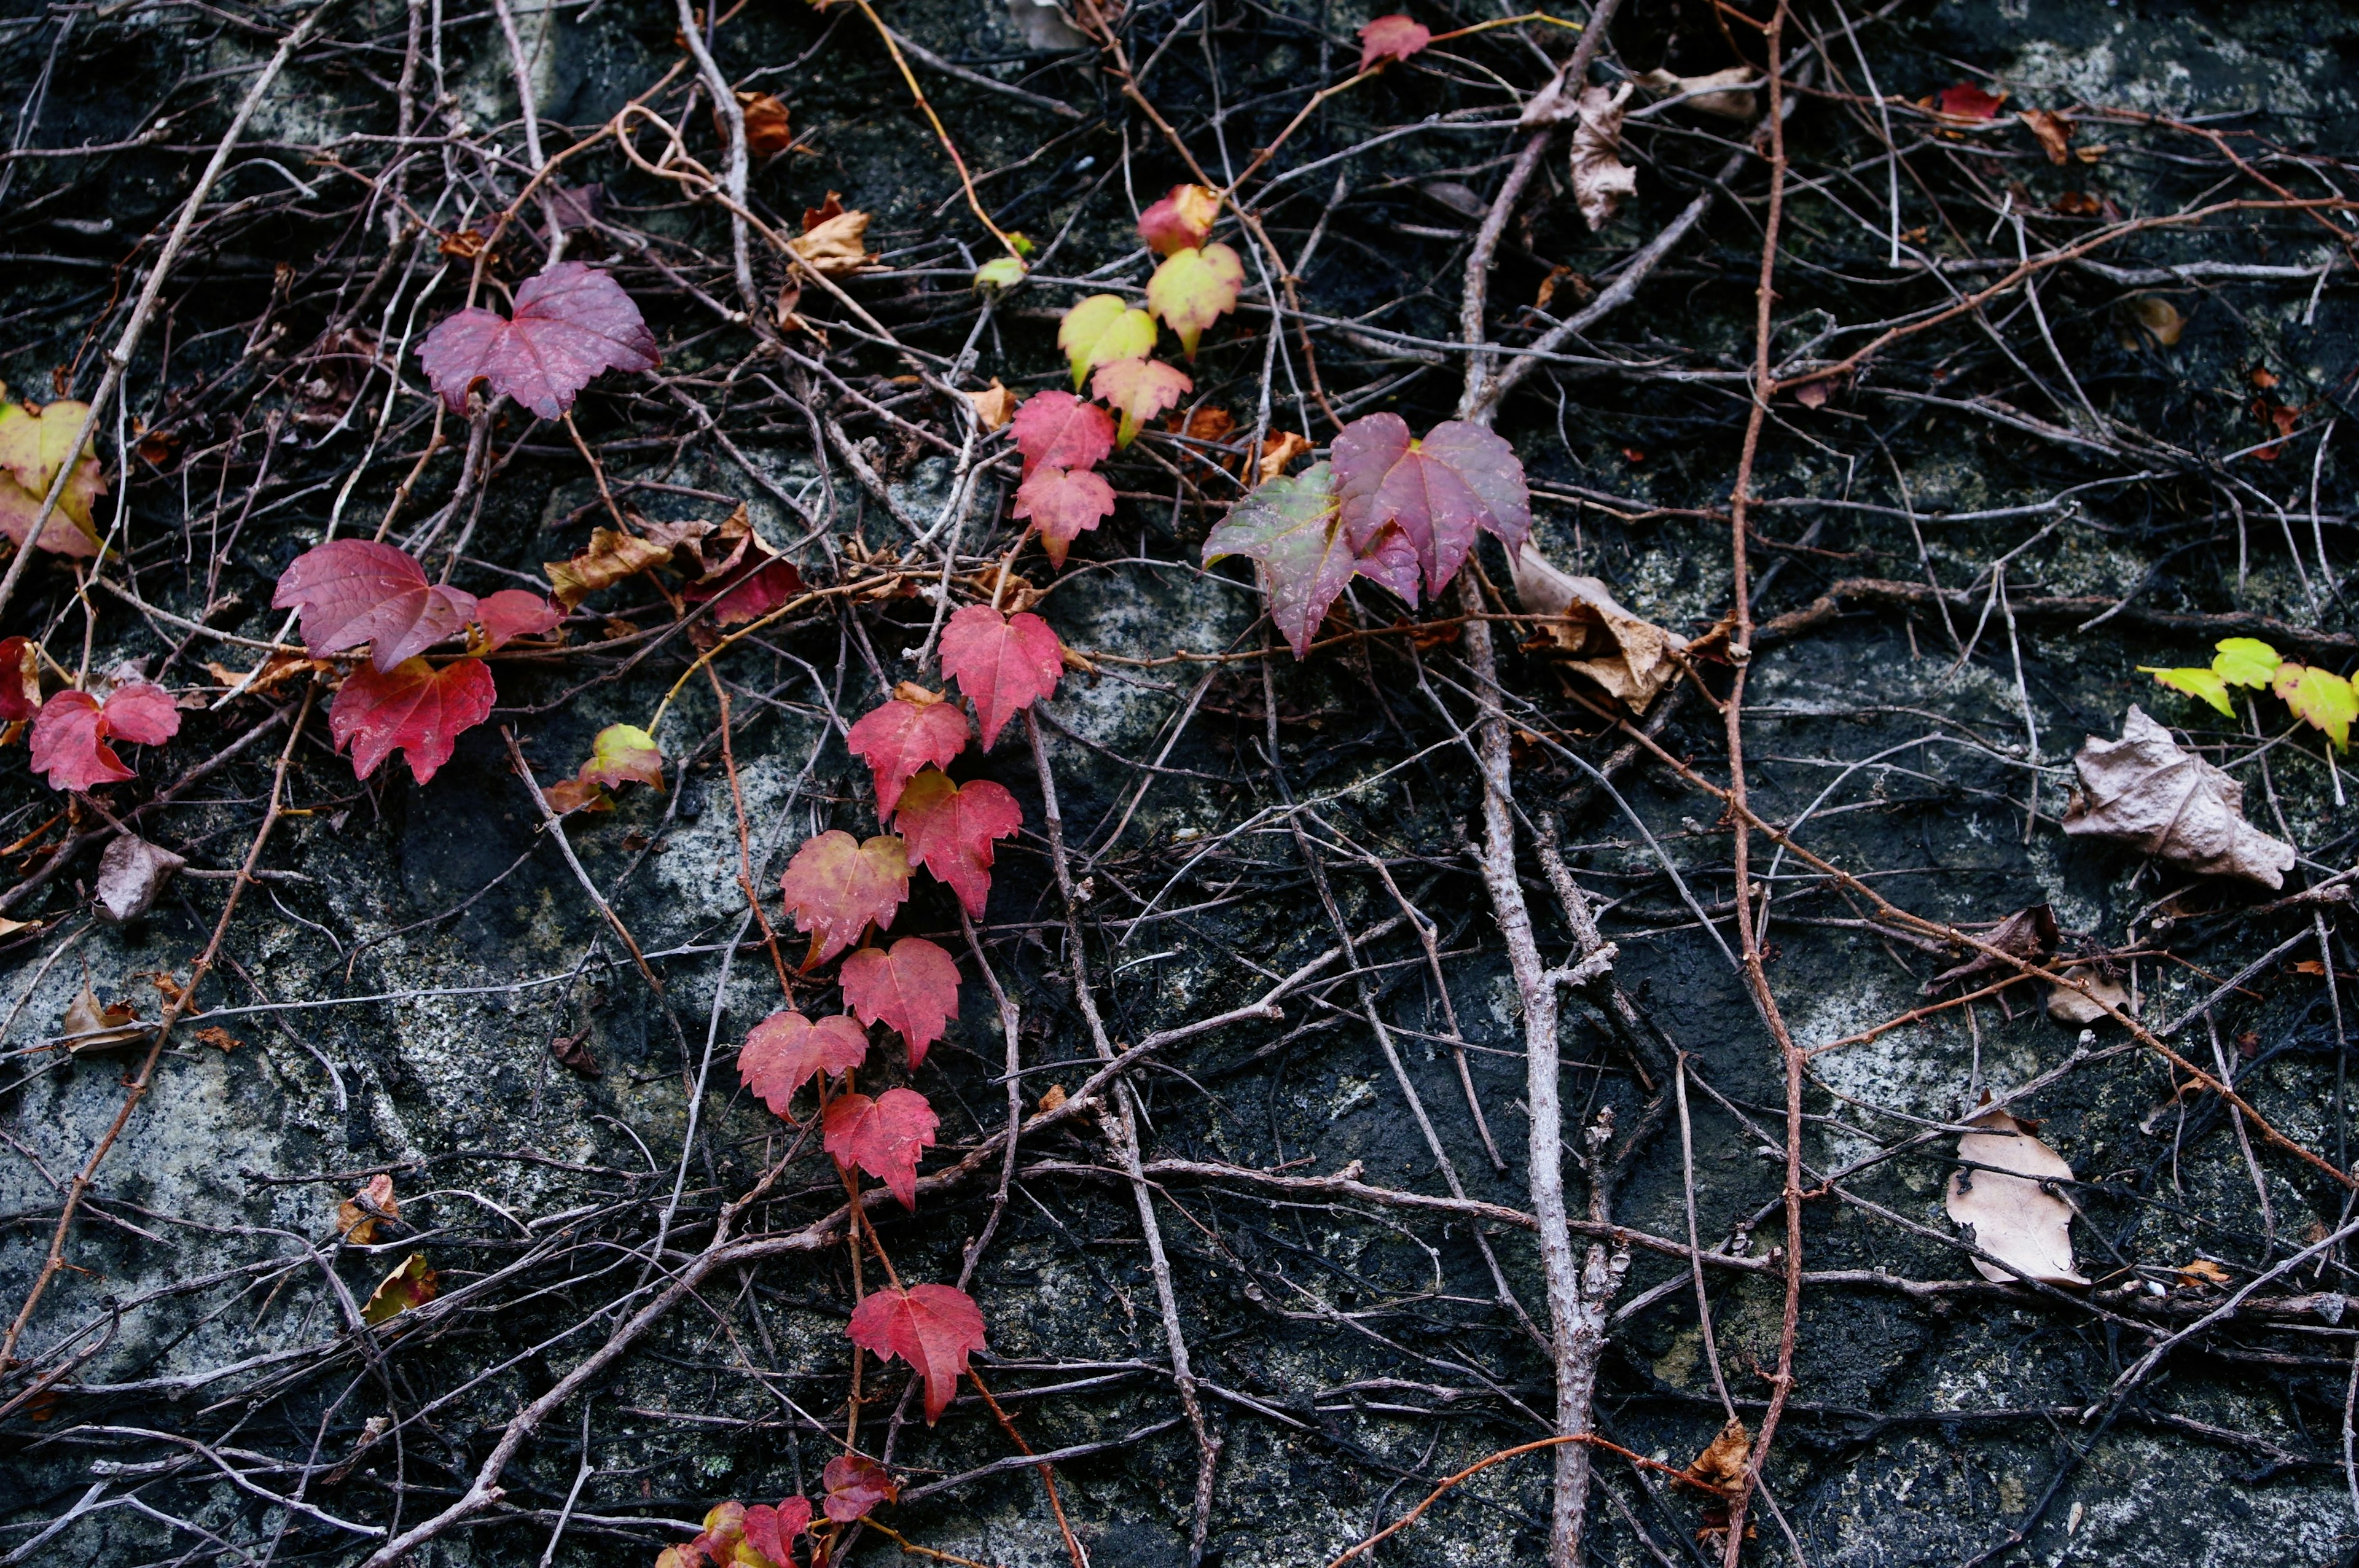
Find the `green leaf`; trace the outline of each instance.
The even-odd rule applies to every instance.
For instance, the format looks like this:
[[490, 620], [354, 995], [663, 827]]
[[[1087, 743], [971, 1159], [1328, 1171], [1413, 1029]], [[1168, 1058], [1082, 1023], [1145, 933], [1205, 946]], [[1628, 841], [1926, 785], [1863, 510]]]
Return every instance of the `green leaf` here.
[[2202, 700], [2227, 717], [2234, 719], [2234, 709], [2228, 695], [2227, 685], [2222, 675], [2210, 667], [2189, 667], [2169, 669], [2138, 666], [2139, 672], [2152, 674], [2160, 684]]
[[2359, 719], [2359, 695], [2350, 681], [2325, 669], [2286, 663], [2277, 672], [2273, 686], [2277, 695], [2288, 703], [2297, 716], [2331, 738], [2337, 751], [2346, 750], [2353, 719]]
[[2277, 651], [2269, 644], [2257, 639], [2236, 637], [2216, 643], [2217, 654], [2211, 667], [2228, 685], [2257, 688], [2269, 687], [2282, 660]]
[[1147, 285], [1148, 308], [1179, 335], [1186, 357], [1193, 361], [1201, 333], [1222, 316], [1234, 309], [1245, 279], [1241, 259], [1231, 247], [1216, 242], [1199, 248], [1175, 251], [1160, 264]]
[[984, 264], [975, 269], [973, 281], [973, 289], [979, 293], [996, 294], [1013, 287], [1027, 276], [1027, 269], [1024, 262], [1014, 256], [1002, 255]]
[[1102, 294], [1089, 297], [1067, 311], [1060, 326], [1058, 343], [1070, 358], [1074, 387], [1078, 392], [1096, 367], [1119, 360], [1147, 357], [1154, 349], [1156, 330], [1153, 319], [1145, 312], [1132, 308], [1118, 295]]

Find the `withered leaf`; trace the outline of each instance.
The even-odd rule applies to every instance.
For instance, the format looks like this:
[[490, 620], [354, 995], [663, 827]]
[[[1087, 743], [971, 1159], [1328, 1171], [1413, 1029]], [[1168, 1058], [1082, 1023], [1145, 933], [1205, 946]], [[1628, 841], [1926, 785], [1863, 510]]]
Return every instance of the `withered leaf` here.
[[1519, 603], [1527, 614], [1554, 618], [1544, 630], [1559, 652], [1568, 656], [1568, 667], [1588, 677], [1633, 713], [1643, 711], [1680, 674], [1679, 655], [1689, 646], [1686, 638], [1642, 620], [1619, 604], [1600, 579], [1564, 572], [1527, 542], [1510, 560], [1513, 581]]
[[355, 1195], [340, 1201], [336, 1211], [338, 1230], [344, 1239], [357, 1247], [373, 1243], [379, 1219], [398, 1220], [400, 1212], [391, 1174], [381, 1173], [372, 1176]]
[[1636, 77], [1636, 81], [1649, 91], [1681, 97], [1681, 106], [1733, 119], [1746, 120], [1755, 114], [1761, 78], [1752, 68], [1741, 65], [1698, 76], [1681, 77], [1658, 68]]
[[[2068, 1162], [2032, 1134], [2036, 1124], [2018, 1119], [2002, 1108], [1990, 1108], [1970, 1119], [1970, 1125], [1987, 1130], [1961, 1135], [1958, 1156], [1976, 1168], [1953, 1172], [1948, 1186], [1946, 1210], [1952, 1222], [1973, 1227], [1974, 1243], [1981, 1250], [2013, 1266], [2024, 1277], [2049, 1284], [2082, 1285], [2090, 1282], [2075, 1270], [2069, 1228], [2073, 1210], [2063, 1198], [2042, 1188], [2041, 1180], [2071, 1182], [2074, 1174]], [[1979, 1258], [1973, 1260], [1976, 1270], [1994, 1282], [2012, 1282], [2017, 1276]]]
[[[2051, 907], [2044, 902], [2013, 914], [1992, 929], [1984, 939], [1991, 946], [2020, 958], [2037, 959], [2054, 951], [2060, 935]], [[2015, 972], [2010, 966], [1990, 954], [1975, 951], [1969, 960], [1936, 976], [1922, 988], [1927, 995], [1953, 981], [1968, 980], [1996, 972]]]
[[853, 275], [875, 264], [876, 258], [865, 251], [864, 236], [871, 216], [865, 211], [844, 210], [808, 229], [803, 234], [788, 242], [788, 248], [797, 261], [810, 271], [823, 276], [839, 277]]
[[1636, 194], [1636, 170], [1619, 160], [1620, 136], [1625, 104], [1634, 89], [1627, 81], [1610, 92], [1603, 87], [1587, 87], [1579, 94], [1577, 121], [1571, 141], [1571, 175], [1576, 200], [1591, 231], [1602, 230], [1614, 217], [1624, 200]]
[[422, 1253], [411, 1253], [376, 1288], [363, 1308], [363, 1321], [372, 1326], [383, 1324], [401, 1313], [418, 1308], [434, 1300], [439, 1293], [439, 1277]]
[[61, 1016], [60, 1031], [71, 1054], [77, 1055], [145, 1043], [153, 1033], [152, 1026], [137, 1021], [136, 1010], [127, 1003], [102, 1004], [86, 979], [84, 986]]
[[2117, 979], [2108, 977], [2097, 964], [2071, 965], [2060, 972], [2085, 987], [2088, 994], [2067, 986], [2050, 986], [2046, 1006], [2049, 1015], [2057, 1022], [2078, 1027], [2091, 1025], [2109, 1016], [2101, 1002], [2127, 1012], [2132, 1000], [2126, 988]]
[[102, 854], [94, 891], [94, 905], [101, 917], [117, 925], [137, 918], [150, 911], [173, 874], [187, 863], [184, 858], [127, 832], [112, 840]]
[[1743, 1422], [1732, 1419], [1682, 1473], [1687, 1479], [1701, 1486], [1719, 1490], [1731, 1489], [1745, 1480], [1752, 1440]]
[[2243, 787], [2229, 774], [2180, 748], [2163, 727], [2133, 704], [2127, 711], [2120, 741], [2089, 737], [2074, 759], [2081, 784], [2062, 823], [2066, 834], [2117, 841], [2199, 874], [2239, 877], [2278, 890], [2296, 860], [2294, 848], [2252, 827], [2243, 814]]

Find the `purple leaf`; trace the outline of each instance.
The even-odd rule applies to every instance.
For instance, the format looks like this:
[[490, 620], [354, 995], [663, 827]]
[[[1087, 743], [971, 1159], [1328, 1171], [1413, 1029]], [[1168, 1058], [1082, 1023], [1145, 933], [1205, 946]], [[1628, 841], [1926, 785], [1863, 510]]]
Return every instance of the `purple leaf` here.
[[494, 396], [508, 395], [543, 418], [555, 419], [571, 408], [579, 391], [606, 369], [644, 372], [660, 363], [660, 351], [636, 305], [609, 275], [579, 263], [565, 263], [518, 286], [512, 320], [478, 308], [464, 308], [436, 326], [419, 351], [431, 384], [452, 412], [463, 412], [468, 391], [480, 380], [487, 383]]
[[1343, 527], [1356, 551], [1370, 551], [1387, 524], [1397, 524], [1416, 556], [1429, 593], [1437, 594], [1451, 579], [1472, 547], [1478, 529], [1492, 533], [1512, 552], [1518, 550], [1530, 527], [1528, 496], [1520, 462], [1506, 441], [1479, 426], [1451, 420], [1437, 426], [1421, 443], [1411, 438], [1408, 425], [1394, 414], [1376, 414], [1356, 420], [1340, 431], [1332, 448]]
[[389, 672], [408, 658], [457, 633], [480, 612], [477, 598], [462, 590], [430, 583], [416, 559], [393, 546], [364, 540], [334, 540], [297, 557], [278, 579], [272, 603], [277, 608], [299, 608], [301, 633], [308, 650], [316, 655], [373, 643], [373, 661], [378, 672]]
[[1319, 625], [1353, 575], [1358, 563], [1339, 523], [1330, 466], [1320, 462], [1299, 476], [1274, 478], [1245, 497], [1206, 539], [1202, 556], [1207, 564], [1229, 555], [1247, 557], [1258, 562], [1273, 622], [1299, 658], [1305, 655]]

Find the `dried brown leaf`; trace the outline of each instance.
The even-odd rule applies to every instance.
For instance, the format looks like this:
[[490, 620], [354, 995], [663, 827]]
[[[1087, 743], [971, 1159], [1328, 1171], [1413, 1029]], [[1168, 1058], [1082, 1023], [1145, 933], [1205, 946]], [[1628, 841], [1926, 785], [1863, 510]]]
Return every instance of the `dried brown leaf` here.
[[153, 1033], [152, 1027], [137, 1020], [136, 1010], [127, 1003], [102, 1004], [86, 979], [83, 988], [61, 1016], [60, 1031], [71, 1054], [77, 1055], [145, 1043]]
[[[2050, 905], [2043, 903], [2015, 913], [1995, 926], [1984, 939], [1991, 946], [2022, 959], [2035, 959], [2054, 952], [2060, 934]], [[1927, 995], [1953, 981], [1972, 979], [1994, 972], [2014, 973], [2012, 967], [1992, 955], [1977, 951], [1968, 961], [1938, 975], [1922, 988]]]
[[1562, 571], [1527, 542], [1510, 562], [1517, 601], [1527, 614], [1553, 618], [1545, 632], [1560, 651], [1570, 657], [1567, 666], [1587, 676], [1631, 711], [1640, 712], [1680, 673], [1677, 655], [1688, 647], [1687, 639], [1636, 617], [1619, 604], [1601, 580]]
[[93, 896], [95, 909], [102, 918], [118, 925], [149, 913], [173, 874], [186, 865], [185, 858], [126, 832], [110, 842], [101, 857]]
[[2090, 737], [2074, 758], [2081, 784], [2062, 823], [2067, 834], [2117, 841], [2199, 874], [2239, 877], [2278, 890], [2296, 860], [2294, 848], [2252, 827], [2244, 816], [2242, 786], [2227, 773], [2177, 746], [2166, 730], [2134, 705], [2128, 710], [2120, 741]]
[[1749, 120], [1756, 112], [1761, 76], [1750, 67], [1738, 66], [1699, 76], [1682, 78], [1659, 68], [1636, 77], [1636, 82], [1654, 92], [1683, 96], [1683, 106], [1736, 120]]
[[2061, 166], [2068, 162], [2073, 123], [2065, 116], [2045, 109], [2018, 112], [2017, 117], [2035, 135], [2052, 164]]
[[1577, 203], [1591, 231], [1602, 230], [1614, 217], [1623, 200], [1636, 194], [1636, 170], [1619, 160], [1621, 124], [1632, 85], [1625, 81], [1610, 92], [1603, 87], [1585, 88], [1579, 97], [1577, 123], [1572, 135], [1571, 170]]
[[355, 1195], [340, 1201], [336, 1212], [339, 1234], [354, 1246], [365, 1246], [374, 1241], [378, 1219], [398, 1220], [400, 1212], [391, 1174], [381, 1173], [371, 1177]]
[[[2042, 1181], [2071, 1181], [2074, 1172], [2061, 1156], [2032, 1134], [2035, 1125], [1994, 1107], [1969, 1119], [1982, 1130], [1961, 1135], [1958, 1156], [1975, 1168], [1953, 1172], [1948, 1186], [1946, 1209], [1952, 1222], [1972, 1227], [1976, 1247], [2035, 1281], [2056, 1285], [2083, 1285], [2090, 1282], [2075, 1270], [2069, 1229], [2073, 1209], [2062, 1197], [2040, 1186]], [[1977, 1258], [1975, 1269], [1993, 1282], [2013, 1282], [2017, 1275]]]
[[2077, 1027], [2091, 1025], [2109, 1017], [2102, 1002], [2127, 1012], [2132, 1000], [2125, 985], [2104, 975], [2096, 965], [2072, 965], [2060, 972], [2085, 986], [2087, 994], [2066, 986], [2051, 986], [2046, 1005], [2049, 1016], [2060, 1022]]
[[803, 234], [788, 243], [788, 250], [801, 265], [821, 276], [839, 277], [853, 275], [874, 264], [876, 258], [865, 251], [864, 237], [871, 215], [862, 211], [842, 211], [809, 228]]

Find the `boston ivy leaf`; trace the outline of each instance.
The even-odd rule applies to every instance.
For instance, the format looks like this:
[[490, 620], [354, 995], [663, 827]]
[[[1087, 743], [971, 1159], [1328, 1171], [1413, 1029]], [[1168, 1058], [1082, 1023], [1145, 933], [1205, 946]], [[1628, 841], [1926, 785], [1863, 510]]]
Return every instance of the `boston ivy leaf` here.
[[374, 1327], [402, 1313], [420, 1307], [435, 1299], [439, 1292], [439, 1278], [423, 1253], [411, 1253], [378, 1284], [362, 1309], [364, 1323]]
[[1148, 308], [1179, 336], [1187, 358], [1193, 361], [1201, 335], [1223, 315], [1234, 310], [1245, 278], [1241, 260], [1231, 247], [1216, 242], [1200, 247], [1175, 251], [1166, 256], [1147, 283]]
[[2200, 699], [2232, 719], [2236, 716], [2229, 695], [2227, 683], [2215, 668], [2205, 666], [2169, 668], [2137, 666], [2139, 672], [2153, 675], [2159, 684]]
[[579, 392], [604, 370], [646, 371], [661, 362], [659, 348], [636, 305], [609, 275], [580, 263], [565, 263], [526, 281], [516, 289], [514, 318], [505, 319], [493, 311], [471, 306], [437, 324], [420, 346], [419, 356], [432, 386], [453, 413], [463, 413], [468, 393], [478, 381], [487, 382], [493, 396], [508, 395], [543, 418], [556, 419], [571, 408]]
[[484, 633], [484, 651], [495, 651], [517, 637], [540, 635], [555, 629], [561, 622], [565, 612], [545, 596], [522, 589], [501, 589], [477, 600], [476, 620]]
[[810, 946], [804, 970], [851, 946], [869, 924], [886, 927], [907, 897], [909, 871], [904, 841], [897, 836], [880, 835], [862, 842], [842, 830], [829, 830], [803, 843], [781, 877], [782, 892], [799, 931], [810, 933]]
[[279, 577], [272, 601], [275, 608], [298, 608], [306, 648], [315, 656], [370, 643], [375, 670], [384, 673], [453, 634], [479, 614], [479, 600], [465, 591], [429, 582], [419, 562], [398, 548], [370, 541], [346, 539], [332, 541], [299, 555]]
[[746, 1509], [743, 1523], [744, 1542], [773, 1568], [793, 1568], [792, 1546], [795, 1540], [808, 1530], [814, 1513], [809, 1498], [797, 1496], [784, 1498], [777, 1505], [754, 1505]]
[[1206, 565], [1230, 555], [1256, 560], [1273, 622], [1299, 658], [1305, 656], [1315, 632], [1353, 573], [1357, 562], [1339, 524], [1331, 468], [1322, 461], [1297, 477], [1281, 476], [1256, 488], [1235, 504], [1228, 517], [1209, 534], [1201, 554]]
[[1093, 530], [1115, 509], [1115, 497], [1103, 477], [1091, 470], [1070, 470], [1044, 465], [1033, 470], [1022, 482], [1016, 495], [1013, 516], [1032, 521], [1040, 532], [1044, 549], [1056, 568], [1061, 568], [1071, 541], [1083, 532]]
[[1156, 333], [1155, 320], [1145, 311], [1132, 308], [1121, 296], [1101, 293], [1088, 297], [1068, 309], [1060, 325], [1058, 345], [1067, 355], [1072, 370], [1073, 385], [1077, 393], [1096, 366], [1118, 359], [1145, 356], [1153, 351]]
[[[1204, 187], [1190, 183], [1173, 186], [1166, 196], [1142, 211], [1136, 225], [1140, 238], [1158, 255], [1169, 256], [1178, 252], [1203, 246], [1221, 211], [1218, 193]], [[1151, 327], [1147, 345], [1131, 351], [1143, 356], [1152, 347]]]
[[1053, 693], [1062, 671], [1062, 649], [1053, 631], [1037, 615], [1021, 611], [1008, 618], [987, 605], [963, 606], [951, 616], [940, 639], [940, 668], [975, 705], [985, 751], [991, 750], [1006, 724], [1030, 703]]
[[1147, 420], [1176, 406], [1193, 387], [1188, 375], [1158, 361], [1128, 358], [1099, 367], [1093, 380], [1092, 391], [1123, 415], [1116, 443], [1126, 447]]
[[1519, 460], [1506, 440], [1474, 424], [1450, 420], [1434, 427], [1422, 442], [1411, 439], [1407, 424], [1387, 412], [1357, 419], [1339, 432], [1332, 448], [1344, 527], [1356, 549], [1367, 549], [1387, 524], [1398, 524], [1418, 557], [1428, 593], [1436, 594], [1454, 577], [1480, 529], [1498, 537], [1512, 554], [1519, 549], [1530, 528], [1528, 494]]
[[2351, 682], [2329, 670], [2287, 662], [2277, 670], [2272, 687], [2279, 698], [2287, 702], [2296, 715], [2331, 738], [2337, 751], [2346, 750], [2352, 722], [2359, 716], [2359, 697]]
[[777, 1115], [787, 1118], [791, 1098], [803, 1084], [819, 1075], [841, 1076], [864, 1063], [870, 1043], [861, 1024], [846, 1015], [829, 1015], [813, 1022], [799, 1011], [781, 1010], [769, 1015], [751, 1030], [738, 1058], [740, 1080]]
[[147, 683], [132, 683], [116, 689], [103, 701], [81, 690], [61, 690], [49, 697], [34, 721], [30, 740], [30, 765], [56, 789], [77, 792], [136, 776], [108, 742], [115, 738], [139, 744], [158, 744], [177, 734], [180, 716], [169, 695]]
[[77, 400], [60, 400], [36, 410], [29, 406], [0, 402], [0, 534], [23, 546], [60, 467], [71, 461], [72, 470], [48, 523], [42, 527], [38, 549], [84, 559], [96, 555], [100, 539], [94, 522], [94, 503], [106, 487], [93, 442], [85, 443], [78, 455], [70, 449], [90, 406]]
[[479, 659], [462, 658], [437, 670], [420, 657], [411, 657], [387, 673], [364, 664], [348, 676], [330, 709], [330, 730], [339, 751], [350, 744], [356, 775], [364, 780], [397, 750], [403, 751], [416, 783], [425, 785], [451, 756], [458, 735], [488, 718], [496, 698], [491, 670]]
[[1112, 420], [1104, 410], [1071, 394], [1051, 389], [1036, 394], [1019, 407], [1011, 422], [1015, 438], [1023, 457], [1023, 472], [1026, 477], [1043, 465], [1069, 469], [1091, 469], [1112, 450], [1114, 433]]
[[603, 728], [594, 738], [592, 754], [576, 774], [581, 783], [612, 788], [629, 782], [644, 783], [660, 791], [665, 787], [660, 750], [650, 733], [635, 726], [618, 723]]
[[829, 1102], [823, 1118], [823, 1149], [842, 1165], [853, 1166], [882, 1181], [905, 1207], [914, 1211], [916, 1170], [923, 1149], [935, 1143], [939, 1119], [923, 1095], [906, 1087], [893, 1087], [875, 1098], [856, 1092], [839, 1096]]
[[897, 1501], [898, 1485], [884, 1466], [857, 1453], [842, 1454], [829, 1461], [822, 1472], [826, 1516], [834, 1522], [848, 1523], [863, 1518], [875, 1507]]
[[1366, 578], [1395, 593], [1412, 608], [1419, 602], [1419, 566], [1415, 549], [1397, 523], [1380, 529], [1375, 539], [1360, 551], [1356, 563], [1357, 575]]
[[1426, 48], [1432, 38], [1429, 28], [1407, 16], [1397, 14], [1376, 17], [1357, 31], [1364, 47], [1359, 70], [1364, 73], [1378, 64], [1408, 59]]
[[963, 750], [973, 730], [962, 709], [940, 694], [909, 682], [897, 684], [892, 697], [854, 723], [846, 734], [849, 750], [867, 762], [872, 773], [880, 820], [890, 822], [905, 783], [926, 765], [945, 766]]
[[1974, 83], [1961, 82], [1940, 90], [1926, 102], [1941, 119], [1970, 124], [1992, 122], [2009, 95], [2004, 92], [1994, 94]]
[[2282, 659], [2273, 646], [2256, 638], [2227, 638], [2215, 644], [2216, 654], [2211, 668], [2227, 685], [2256, 688], [2271, 686]]
[[854, 1343], [883, 1357], [900, 1357], [925, 1379], [927, 1420], [934, 1423], [953, 1397], [958, 1379], [968, 1371], [969, 1353], [986, 1347], [982, 1312], [970, 1296], [950, 1286], [928, 1283], [905, 1291], [889, 1289], [871, 1294], [854, 1310], [848, 1331]]
[[896, 941], [889, 951], [875, 946], [860, 948], [845, 959], [838, 974], [844, 1000], [864, 1023], [884, 1022], [900, 1034], [907, 1044], [912, 1071], [921, 1065], [928, 1047], [942, 1036], [948, 1021], [957, 1013], [960, 974], [951, 955], [927, 938], [912, 936]]
[[788, 603], [803, 592], [805, 585], [795, 564], [783, 558], [772, 557], [722, 575], [715, 582], [692, 584], [683, 590], [683, 599], [693, 604], [718, 598], [711, 615], [722, 626], [755, 622]]
[[17, 722], [33, 718], [41, 707], [38, 647], [32, 638], [17, 635], [0, 640], [0, 721]]
[[1013, 795], [1001, 785], [984, 779], [957, 785], [938, 771], [929, 769], [913, 778], [900, 798], [897, 826], [908, 841], [909, 857], [955, 891], [971, 917], [981, 919], [987, 903], [995, 839], [1014, 835], [1021, 827], [1022, 812]]

